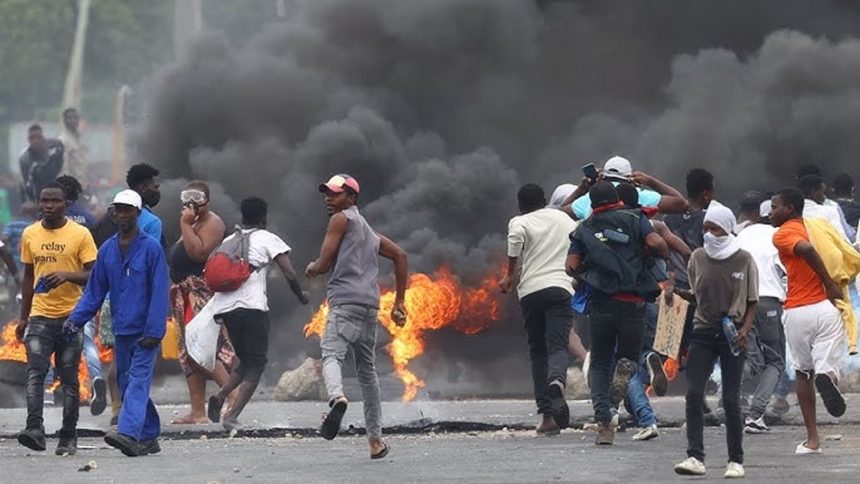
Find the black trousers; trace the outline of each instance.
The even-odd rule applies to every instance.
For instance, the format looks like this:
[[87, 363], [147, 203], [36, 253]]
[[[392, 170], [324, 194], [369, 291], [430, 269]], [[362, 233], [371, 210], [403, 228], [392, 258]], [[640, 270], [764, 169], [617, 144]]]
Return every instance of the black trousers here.
[[707, 382], [712, 372], [715, 361], [719, 357], [722, 376], [722, 396], [726, 422], [726, 437], [729, 461], [743, 464], [743, 422], [740, 404], [740, 386], [743, 369], [744, 353], [737, 356], [732, 355], [730, 347], [721, 327], [715, 328], [694, 330], [691, 335], [686, 374], [688, 389], [686, 397], [686, 418], [688, 446], [687, 454], [704, 462], [703, 422], [704, 418], [704, 395]]
[[62, 332], [65, 318], [51, 319], [40, 317], [32, 317], [29, 321], [24, 340], [28, 356], [27, 377], [27, 392], [28, 412], [26, 425], [27, 429], [39, 429], [43, 427], [44, 387], [46, 375], [51, 364], [50, 359], [51, 355], [55, 355], [57, 369], [60, 377], [63, 397], [63, 419], [61, 433], [71, 436], [75, 435], [79, 414], [79, 391], [78, 368], [82, 351], [83, 331], [79, 331], [70, 339]]
[[531, 364], [535, 398], [539, 413], [550, 413], [552, 408], [549, 392], [549, 383], [555, 380], [566, 381], [569, 358], [568, 348], [570, 331], [573, 320], [573, 311], [571, 307], [571, 294], [565, 289], [558, 287], [551, 287], [525, 296], [520, 301], [527, 337]]
[[225, 325], [234, 349], [239, 360], [239, 364], [234, 371], [247, 381], [253, 380], [258, 381], [266, 365], [269, 334], [269, 321], [268, 312], [252, 309], [239, 308], [227, 313], [220, 314], [215, 317], [216, 321]]
[[600, 423], [607, 424], [612, 420], [611, 403], [609, 399], [609, 388], [611, 383], [613, 367], [616, 361], [625, 358], [635, 363], [639, 361], [645, 335], [645, 303], [632, 303], [609, 299], [591, 300], [589, 307], [589, 331], [591, 339], [591, 361], [588, 379], [590, 383], [592, 400], [596, 420]]

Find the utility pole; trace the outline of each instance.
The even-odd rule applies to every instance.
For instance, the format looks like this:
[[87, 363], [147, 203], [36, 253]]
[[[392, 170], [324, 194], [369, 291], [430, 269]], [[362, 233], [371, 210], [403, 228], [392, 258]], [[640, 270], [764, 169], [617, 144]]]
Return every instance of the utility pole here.
[[63, 109], [71, 107], [79, 109], [80, 105], [83, 64], [89, 13], [91, 0], [78, 0], [78, 13], [75, 34], [71, 53], [69, 66], [65, 82], [63, 102]]
[[175, 55], [178, 59], [186, 44], [197, 32], [201, 31], [203, 27], [202, 4], [202, 0], [175, 0], [174, 19], [174, 37]]

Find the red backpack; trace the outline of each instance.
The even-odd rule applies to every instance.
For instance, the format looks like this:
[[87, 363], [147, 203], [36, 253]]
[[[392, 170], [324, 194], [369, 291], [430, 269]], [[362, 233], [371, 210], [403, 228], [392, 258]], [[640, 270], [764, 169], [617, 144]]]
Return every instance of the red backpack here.
[[236, 290], [244, 284], [249, 278], [254, 269], [248, 262], [249, 244], [250, 235], [255, 231], [242, 232], [241, 227], [236, 226], [235, 236], [226, 240], [217, 248], [210, 255], [205, 265], [203, 277], [208, 287], [214, 292], [231, 292]]

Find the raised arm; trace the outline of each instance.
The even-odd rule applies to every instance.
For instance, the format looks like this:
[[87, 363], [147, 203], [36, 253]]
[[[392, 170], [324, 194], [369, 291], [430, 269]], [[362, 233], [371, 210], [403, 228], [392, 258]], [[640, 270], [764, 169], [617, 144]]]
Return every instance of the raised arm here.
[[641, 172], [633, 172], [630, 178], [638, 185], [649, 188], [661, 195], [657, 208], [663, 213], [683, 213], [689, 209], [689, 203], [678, 190], [665, 183], [657, 178]]
[[195, 231], [193, 226], [194, 220], [194, 211], [187, 207], [182, 209], [182, 214], [180, 220], [180, 226], [183, 245], [190, 259], [196, 262], [201, 263], [205, 262], [214, 249], [220, 244], [223, 239], [225, 228], [223, 221], [212, 213], [212, 217], [204, 223]]

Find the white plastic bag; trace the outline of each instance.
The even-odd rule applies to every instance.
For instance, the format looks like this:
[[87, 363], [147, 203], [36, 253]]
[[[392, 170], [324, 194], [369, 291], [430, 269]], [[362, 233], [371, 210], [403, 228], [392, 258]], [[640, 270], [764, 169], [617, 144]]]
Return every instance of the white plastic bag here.
[[187, 353], [192, 359], [202, 367], [211, 372], [215, 367], [218, 339], [221, 328], [214, 320], [213, 304], [210, 300], [185, 327], [185, 340]]

